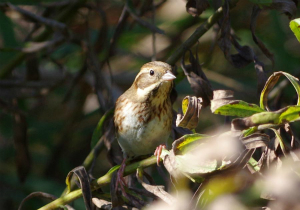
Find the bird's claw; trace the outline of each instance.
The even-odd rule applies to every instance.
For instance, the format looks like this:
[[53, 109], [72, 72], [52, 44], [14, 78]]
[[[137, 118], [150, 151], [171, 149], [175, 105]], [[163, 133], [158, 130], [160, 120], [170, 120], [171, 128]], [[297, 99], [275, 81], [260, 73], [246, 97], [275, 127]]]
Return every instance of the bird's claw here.
[[155, 156], [157, 156], [157, 164], [159, 167], [160, 158], [162, 151], [162, 149], [166, 149], [166, 145], [159, 145], [156, 149], [154, 153]]

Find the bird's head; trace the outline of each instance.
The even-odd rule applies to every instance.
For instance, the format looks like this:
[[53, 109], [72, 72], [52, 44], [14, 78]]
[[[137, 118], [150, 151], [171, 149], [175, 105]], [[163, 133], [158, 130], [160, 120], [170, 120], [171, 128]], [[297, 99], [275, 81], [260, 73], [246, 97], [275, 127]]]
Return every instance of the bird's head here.
[[169, 95], [172, 88], [173, 83], [172, 81], [176, 78], [172, 72], [172, 68], [169, 64], [159, 61], [153, 61], [155, 62], [150, 62], [143, 65], [140, 71], [136, 77], [134, 82], [132, 88], [134, 88], [136, 92], [136, 96], [140, 99], [149, 99], [149, 97], [154, 98], [161, 98], [162, 100], [166, 99]]

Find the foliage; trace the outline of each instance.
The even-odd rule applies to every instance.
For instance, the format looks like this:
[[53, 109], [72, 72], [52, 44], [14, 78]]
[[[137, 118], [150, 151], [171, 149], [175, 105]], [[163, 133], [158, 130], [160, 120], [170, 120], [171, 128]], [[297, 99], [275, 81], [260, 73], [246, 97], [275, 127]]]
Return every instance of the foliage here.
[[[95, 206], [105, 209], [118, 205], [141, 208], [147, 205], [146, 209], [243, 209], [264, 208], [299, 209], [299, 135], [300, 89], [298, 80], [300, 60], [298, 0], [202, 0], [172, 1], [111, 1], [65, 0], [30, 1], [16, 0], [0, 3], [0, 115], [0, 209], [52, 209], [60, 207], [70, 209], [91, 209]], [[137, 181], [132, 188], [126, 188], [126, 195], [115, 190], [114, 179], [123, 155], [114, 138], [114, 131], [112, 119], [114, 100], [130, 86], [141, 65], [151, 60], [161, 60], [173, 65], [177, 78], [175, 82], [177, 94], [172, 95], [175, 111], [179, 106], [183, 111], [178, 111], [172, 133], [173, 147], [163, 151], [161, 157], [164, 175], [158, 175], [157, 170], [152, 170], [150, 175], [142, 169], [157, 164], [155, 155], [127, 163], [125, 175], [137, 173]], [[160, 197], [157, 203], [149, 201]]]

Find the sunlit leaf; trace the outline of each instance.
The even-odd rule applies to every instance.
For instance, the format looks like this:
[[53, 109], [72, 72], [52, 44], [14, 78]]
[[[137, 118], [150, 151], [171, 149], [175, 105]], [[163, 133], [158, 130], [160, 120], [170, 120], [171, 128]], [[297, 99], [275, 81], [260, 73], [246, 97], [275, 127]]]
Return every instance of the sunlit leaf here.
[[268, 111], [255, 114], [249, 117], [243, 118], [234, 119], [232, 122], [233, 125], [236, 130], [243, 130], [253, 126], [268, 124], [280, 125], [286, 123], [292, 122], [300, 120], [300, 114], [299, 116], [300, 110], [300, 106], [289, 106], [284, 108], [277, 111], [270, 112]]
[[243, 101], [237, 100], [233, 100], [235, 101], [231, 101], [227, 103], [229, 104], [223, 105], [214, 110], [213, 111], [212, 109], [213, 113], [227, 116], [232, 116], [245, 117], [250, 116], [257, 113], [265, 111], [255, 104], [251, 104]]
[[183, 115], [183, 117], [181, 113], [177, 113], [176, 126], [179, 127], [191, 129], [195, 129], [197, 127], [200, 115], [200, 112], [202, 107], [201, 102], [201, 98], [186, 96], [183, 100], [182, 105]]
[[268, 95], [271, 90], [275, 85], [279, 79], [282, 75], [286, 76], [290, 82], [291, 82], [294, 87], [296, 91], [298, 96], [297, 105], [300, 105], [300, 96], [299, 98], [300, 92], [299, 79], [295, 77], [288, 73], [279, 71], [272, 74], [267, 81], [263, 90], [262, 91], [260, 98], [260, 106], [262, 109], [269, 110], [268, 103], [267, 105]]
[[189, 134], [185, 135], [179, 139], [174, 142], [173, 145], [173, 149], [175, 149], [181, 151], [188, 148], [190, 145], [192, 143], [201, 139], [207, 138], [210, 136], [196, 133], [194, 134]]
[[291, 21], [290, 22], [290, 27], [293, 32], [295, 35], [298, 41], [300, 42], [300, 18], [296, 18], [298, 19], [295, 19]]
[[183, 114], [186, 114], [188, 108], [189, 100], [188, 98], [184, 98], [182, 102], [182, 110]]

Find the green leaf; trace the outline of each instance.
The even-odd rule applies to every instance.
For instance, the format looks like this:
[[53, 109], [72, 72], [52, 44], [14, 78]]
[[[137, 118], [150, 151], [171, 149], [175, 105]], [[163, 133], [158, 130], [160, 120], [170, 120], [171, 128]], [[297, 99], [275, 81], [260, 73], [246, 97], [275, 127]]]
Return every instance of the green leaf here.
[[275, 134], [279, 142], [280, 147], [284, 155], [286, 156], [287, 152], [284, 142], [284, 141], [281, 136], [279, 132], [275, 129], [271, 128], [271, 129]]
[[293, 122], [299, 120], [300, 120], [300, 115], [299, 117], [300, 110], [300, 106], [289, 106], [280, 110], [272, 112], [264, 112], [256, 114], [250, 117], [249, 116], [250, 123], [254, 124], [252, 125], [271, 124], [275, 124], [279, 125], [285, 123]]
[[260, 98], [260, 106], [262, 109], [269, 110], [267, 103], [268, 98], [268, 94], [275, 85], [279, 79], [282, 75], [286, 76], [289, 81], [291, 82], [294, 87], [296, 91], [298, 96], [297, 105], [300, 105], [300, 99], [299, 97], [300, 93], [300, 89], [299, 82], [298, 84], [299, 79], [295, 77], [288, 73], [279, 71], [281, 72], [276, 72], [271, 75], [267, 81], [263, 90], [262, 91]]
[[185, 135], [179, 139], [175, 141], [173, 145], [173, 149], [181, 151], [186, 151], [190, 147], [192, 143], [197, 141], [201, 139], [207, 138], [210, 136], [196, 133], [194, 134], [189, 134]]
[[[196, 174], [205, 174], [210, 173], [218, 169], [219, 168], [221, 168], [227, 164], [223, 160], [221, 166], [216, 159], [201, 161], [203, 160], [198, 160], [196, 161], [194, 157], [188, 153], [184, 155], [178, 155], [176, 156], [176, 160], [177, 166], [182, 173], [186, 173], [191, 175]], [[190, 161], [193, 160], [194, 160], [194, 162]]]
[[108, 110], [101, 118], [98, 123], [96, 128], [94, 129], [91, 142], [91, 148], [94, 148], [97, 143], [103, 134], [103, 127], [104, 123], [108, 118], [109, 117], [114, 114], [114, 109], [110, 109], [112, 110]]
[[299, 113], [300, 115], [300, 106], [290, 106], [285, 110], [287, 111], [282, 112], [282, 113], [279, 118], [279, 122], [281, 123], [292, 122], [299, 120], [300, 118]]
[[293, 19], [295, 20], [290, 21], [290, 27], [293, 32], [295, 35], [298, 41], [300, 42], [300, 18], [296, 18], [298, 19]]
[[253, 104], [238, 100], [234, 100], [236, 101], [232, 101], [227, 104], [221, 106], [216, 109], [213, 113], [227, 116], [231, 116], [246, 117], [258, 113], [265, 111], [255, 104]]
[[244, 132], [242, 132], [244, 137], [246, 137], [252, 134], [257, 131], [257, 126], [252, 126], [254, 127], [251, 127], [245, 130], [242, 131]]

